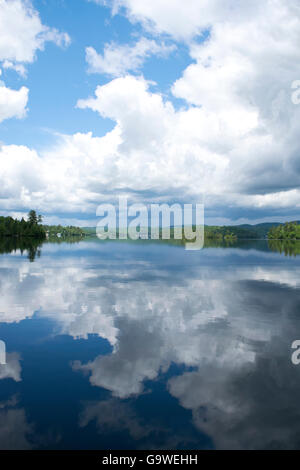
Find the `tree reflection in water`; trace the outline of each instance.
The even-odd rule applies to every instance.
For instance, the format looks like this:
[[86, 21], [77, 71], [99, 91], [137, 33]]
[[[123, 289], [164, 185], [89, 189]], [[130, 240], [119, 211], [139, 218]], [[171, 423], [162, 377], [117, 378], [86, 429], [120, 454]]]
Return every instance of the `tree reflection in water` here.
[[295, 256], [300, 255], [300, 241], [284, 240], [269, 240], [268, 243], [269, 248], [271, 251], [278, 252], [282, 254], [285, 254], [285, 256], [292, 256], [297, 257]]
[[0, 237], [0, 254], [10, 253], [20, 251], [22, 255], [24, 252], [27, 253], [28, 258], [30, 262], [34, 262], [35, 259], [41, 255], [41, 247], [43, 243], [41, 240], [37, 240], [33, 238], [28, 238], [6, 237]]

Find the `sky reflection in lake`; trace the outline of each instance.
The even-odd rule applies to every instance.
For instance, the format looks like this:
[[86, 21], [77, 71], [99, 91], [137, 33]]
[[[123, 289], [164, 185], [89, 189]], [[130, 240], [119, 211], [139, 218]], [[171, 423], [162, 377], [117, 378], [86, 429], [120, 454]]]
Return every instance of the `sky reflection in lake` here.
[[297, 402], [300, 391], [300, 368], [291, 363], [291, 343], [300, 337], [300, 259], [269, 250], [266, 241], [245, 243], [238, 247], [216, 247], [194, 252], [162, 244], [88, 241], [76, 245], [60, 244], [45, 244], [33, 263], [18, 252], [0, 255], [0, 338], [7, 343], [7, 366], [0, 365], [0, 448], [111, 449], [150, 448], [300, 448], [300, 412]]

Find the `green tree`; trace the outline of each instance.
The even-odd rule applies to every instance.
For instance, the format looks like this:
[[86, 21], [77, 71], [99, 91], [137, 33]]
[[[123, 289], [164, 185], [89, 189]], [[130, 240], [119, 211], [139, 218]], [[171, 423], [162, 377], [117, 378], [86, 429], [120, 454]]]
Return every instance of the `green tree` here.
[[28, 214], [28, 222], [32, 225], [36, 225], [38, 222], [38, 218], [36, 212], [37, 211], [31, 210], [30, 211]]

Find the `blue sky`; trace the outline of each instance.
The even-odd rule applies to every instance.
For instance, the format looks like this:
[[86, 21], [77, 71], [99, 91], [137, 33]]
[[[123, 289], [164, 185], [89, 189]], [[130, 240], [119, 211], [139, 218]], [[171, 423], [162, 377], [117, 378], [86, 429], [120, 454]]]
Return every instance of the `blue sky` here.
[[[1, 127], [1, 140], [6, 143], [32, 146], [38, 148], [53, 141], [53, 132], [68, 134], [92, 131], [95, 136], [102, 136], [114, 126], [111, 120], [101, 118], [89, 110], [80, 110], [75, 107], [79, 98], [93, 95], [95, 89], [98, 84], [103, 84], [109, 82], [109, 77], [88, 73], [85, 58], [85, 48], [90, 45], [100, 52], [106, 43], [115, 41], [120, 44], [135, 43], [135, 35], [141, 35], [141, 29], [139, 25], [132, 26], [128, 19], [120, 15], [112, 16], [109, 8], [101, 7], [92, 2], [82, 1], [53, 0], [49, 2], [37, 0], [32, 3], [39, 12], [43, 24], [68, 32], [72, 42], [67, 48], [58, 48], [55, 44], [47, 43], [44, 51], [37, 52], [37, 60], [28, 66], [28, 75], [25, 80], [12, 70], [4, 70], [2, 78], [13, 88], [17, 88], [24, 84], [30, 89], [30, 106], [26, 118], [20, 121], [16, 120], [6, 121]], [[145, 64], [143, 71], [145, 78], [157, 82], [157, 88], [176, 104], [176, 99], [169, 93], [172, 83], [180, 76], [181, 72], [191, 61], [184, 45], [168, 58], [151, 57]]]
[[[298, 42], [300, 35], [300, 18], [293, 2], [278, 1], [245, 3], [228, 0], [188, 0], [185, 5], [178, 0], [142, 1], [124, 0], [50, 0], [0, 0], [0, 137], [1, 179], [0, 204], [2, 213], [20, 217], [32, 207], [42, 212], [47, 222], [94, 224], [97, 205], [103, 202], [113, 202], [119, 194], [127, 194], [131, 202], [197, 202], [205, 196], [207, 223], [252, 223], [268, 220], [291, 220], [299, 218], [298, 107], [291, 102], [291, 83], [300, 78]], [[264, 20], [267, 11], [269, 23]]]
[[[92, 95], [97, 85], [109, 82], [109, 78], [105, 73], [101, 76], [87, 72], [88, 67], [85, 58], [85, 49], [88, 44], [101, 52], [107, 42], [115, 41], [119, 44], [134, 44], [142, 29], [139, 25], [132, 25], [128, 19], [120, 15], [113, 16], [109, 8], [101, 7], [92, 2], [72, 2], [53, 0], [51, 2], [35, 1], [33, 5], [39, 13], [42, 23], [68, 33], [72, 42], [68, 47], [58, 48], [54, 43], [46, 43], [44, 51], [37, 51], [35, 61], [27, 66], [27, 74], [25, 78], [10, 69], [4, 69], [2, 75], [3, 80], [15, 89], [23, 85], [29, 88], [29, 108], [25, 120], [12, 119], [1, 124], [1, 140], [7, 144], [25, 145], [40, 150], [57, 139], [57, 134], [72, 134], [78, 132], [92, 132], [94, 136], [102, 136], [114, 127], [113, 121], [98, 116], [90, 110], [80, 110], [76, 106], [79, 97]], [[177, 50], [168, 57], [150, 57], [143, 66], [143, 73], [145, 78], [155, 82], [152, 87], [167, 96], [176, 105], [182, 103], [170, 94], [170, 86], [180, 76], [181, 70], [191, 62], [186, 45], [177, 45]]]

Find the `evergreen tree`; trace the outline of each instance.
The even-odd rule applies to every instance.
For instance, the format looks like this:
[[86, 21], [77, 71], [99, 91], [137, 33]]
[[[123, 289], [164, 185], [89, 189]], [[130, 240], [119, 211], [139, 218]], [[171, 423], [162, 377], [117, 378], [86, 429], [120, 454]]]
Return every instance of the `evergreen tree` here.
[[36, 225], [38, 222], [38, 218], [36, 212], [37, 211], [31, 210], [30, 211], [28, 214], [28, 222], [32, 225]]

